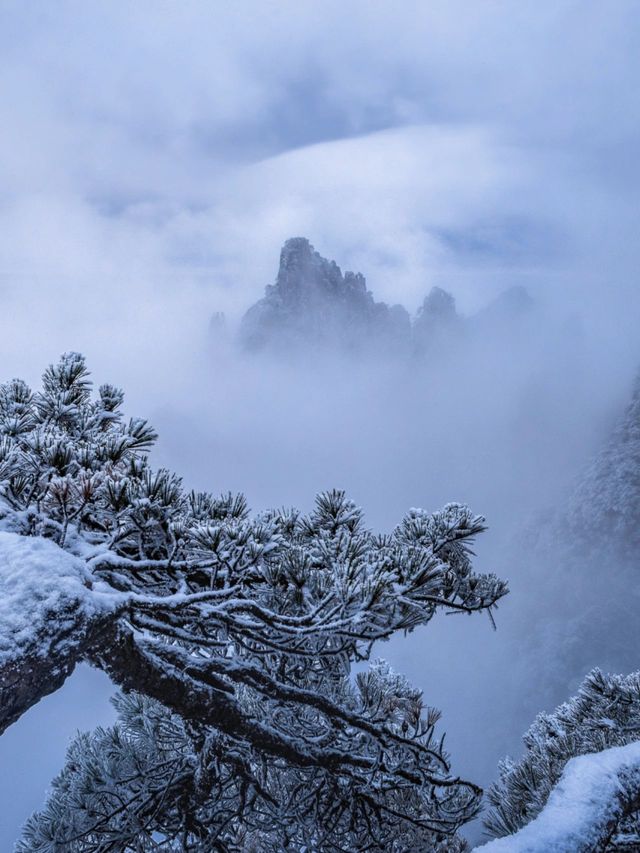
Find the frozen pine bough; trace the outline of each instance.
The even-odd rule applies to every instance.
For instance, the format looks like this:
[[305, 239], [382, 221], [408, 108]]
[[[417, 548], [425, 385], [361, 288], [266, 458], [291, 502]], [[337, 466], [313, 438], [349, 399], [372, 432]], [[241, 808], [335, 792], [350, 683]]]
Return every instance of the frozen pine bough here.
[[486, 827], [498, 840], [480, 848], [487, 853], [573, 853], [640, 851], [640, 672], [624, 676], [607, 676], [595, 669], [587, 676], [576, 696], [550, 714], [540, 714], [524, 737], [525, 753], [519, 763], [507, 759], [500, 765], [498, 782], [491, 788], [488, 797], [492, 807], [485, 820]]
[[374, 642], [427, 623], [438, 609], [490, 612], [507, 590], [497, 577], [473, 573], [468, 546], [484, 528], [483, 519], [457, 503], [432, 514], [413, 509], [389, 535], [376, 535], [366, 528], [361, 511], [339, 491], [320, 494], [310, 514], [283, 509], [250, 516], [243, 496], [187, 492], [172, 472], [152, 469], [146, 457], [156, 435], [146, 422], [122, 417], [123, 393], [105, 384], [94, 396], [83, 357], [71, 353], [46, 371], [39, 392], [16, 380], [0, 387], [0, 615], [0, 732], [49, 692], [59, 688], [80, 660], [102, 668], [119, 688], [117, 725], [78, 737], [43, 809], [30, 819], [17, 848], [24, 853], [107, 851], [358, 851], [464, 850], [457, 830], [479, 810], [481, 790], [453, 773], [436, 726], [438, 713], [424, 706], [420, 693], [381, 661], [352, 678], [351, 665], [369, 659]]

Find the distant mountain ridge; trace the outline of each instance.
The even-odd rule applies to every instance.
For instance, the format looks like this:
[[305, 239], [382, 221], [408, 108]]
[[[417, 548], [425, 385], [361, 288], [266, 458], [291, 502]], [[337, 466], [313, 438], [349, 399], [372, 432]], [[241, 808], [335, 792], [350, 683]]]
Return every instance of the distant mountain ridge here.
[[240, 344], [249, 351], [267, 350], [289, 352], [294, 348], [329, 347], [337, 351], [395, 354], [421, 353], [442, 340], [462, 332], [464, 328], [509, 316], [514, 318], [527, 312], [534, 303], [523, 288], [511, 288], [475, 317], [466, 319], [457, 313], [454, 296], [439, 287], [432, 287], [413, 321], [404, 306], [375, 300], [362, 274], [342, 270], [336, 263], [321, 256], [306, 237], [296, 237], [286, 241], [281, 251], [279, 267], [275, 283], [266, 287], [265, 296], [247, 310], [240, 325]]

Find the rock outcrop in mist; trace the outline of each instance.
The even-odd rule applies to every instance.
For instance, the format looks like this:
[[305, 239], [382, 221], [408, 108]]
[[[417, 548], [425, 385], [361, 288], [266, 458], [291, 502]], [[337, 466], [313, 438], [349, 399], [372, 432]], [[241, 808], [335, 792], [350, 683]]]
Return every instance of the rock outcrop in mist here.
[[413, 346], [416, 352], [423, 353], [436, 343], [461, 332], [463, 321], [456, 308], [455, 298], [449, 293], [438, 286], [432, 288], [420, 307], [412, 326]]
[[402, 305], [376, 301], [361, 273], [343, 272], [336, 263], [322, 257], [305, 237], [297, 237], [286, 241], [281, 251], [279, 270], [274, 284], [267, 286], [264, 297], [247, 310], [240, 327], [240, 344], [246, 350], [290, 353], [294, 349], [328, 348], [341, 353], [375, 353], [382, 356], [422, 354], [463, 336], [494, 334], [518, 321], [529, 312], [534, 302], [522, 287], [507, 290], [475, 316], [466, 319], [457, 312], [454, 296], [437, 286], [430, 289], [414, 319]]
[[288, 239], [281, 250], [279, 271], [274, 285], [267, 286], [265, 296], [247, 311], [241, 324], [241, 341], [246, 348], [254, 350], [265, 348], [290, 351], [292, 347], [315, 345], [339, 345], [343, 349], [357, 351], [370, 347], [374, 343], [394, 351], [407, 346], [410, 336], [410, 322], [408, 312], [400, 305], [390, 306], [383, 302], [376, 302], [367, 287], [364, 276], [350, 271], [343, 273], [335, 262], [321, 257], [305, 237]]

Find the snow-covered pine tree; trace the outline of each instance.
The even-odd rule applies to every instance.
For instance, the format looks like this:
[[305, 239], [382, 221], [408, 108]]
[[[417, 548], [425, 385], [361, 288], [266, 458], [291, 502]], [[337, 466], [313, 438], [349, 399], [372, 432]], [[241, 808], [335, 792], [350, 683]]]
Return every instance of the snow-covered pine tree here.
[[[274, 761], [239, 742], [232, 742], [214, 728], [187, 721], [155, 701], [133, 692], [113, 699], [120, 716], [115, 726], [78, 736], [70, 747], [64, 769], [54, 781], [45, 807], [29, 819], [15, 853], [49, 853], [62, 848], [69, 853], [108, 851], [242, 851], [246, 853], [278, 853], [282, 851], [410, 851], [427, 850], [442, 853], [461, 853], [468, 847], [453, 830], [477, 806], [476, 791], [459, 783], [438, 793], [434, 785], [386, 784], [369, 789], [347, 774], [333, 774]], [[425, 721], [420, 694], [380, 661], [365, 674], [358, 675], [354, 686], [343, 682], [339, 697], [346, 705], [370, 717], [386, 718], [389, 731], [406, 738], [423, 727], [422, 744], [430, 747], [442, 770], [447, 766], [441, 744], [431, 736], [438, 714], [428, 708]], [[317, 719], [307, 713], [304, 723], [307, 738], [322, 736]], [[262, 703], [256, 696], [245, 696], [246, 708], [259, 715]], [[352, 729], [356, 751], [361, 737]], [[291, 714], [283, 707], [282, 718]]]
[[29, 823], [21, 848], [35, 851], [246, 850], [361, 850], [461, 849], [456, 830], [478, 810], [480, 789], [453, 775], [440, 738], [435, 735], [436, 713], [423, 707], [420, 695], [381, 663], [351, 680], [351, 664], [369, 659], [374, 642], [427, 623], [439, 608], [470, 612], [490, 610], [508, 590], [495, 576], [474, 574], [468, 545], [484, 528], [484, 520], [457, 503], [432, 514], [413, 509], [389, 535], [377, 536], [366, 528], [361, 511], [338, 490], [319, 495], [311, 514], [282, 509], [250, 517], [244, 498], [183, 491], [180, 479], [167, 470], [152, 471], [146, 457], [156, 435], [145, 421], [122, 419], [122, 392], [104, 385], [94, 399], [83, 357], [71, 353], [46, 371], [41, 392], [15, 380], [0, 388], [0, 657], [0, 731], [46, 694], [59, 687], [81, 659], [103, 669], [129, 696], [119, 700], [120, 722], [113, 730], [86, 736], [76, 744], [43, 812]]
[[[606, 675], [596, 668], [584, 680], [577, 695], [551, 713], [541, 713], [524, 736], [525, 753], [519, 761], [507, 759], [500, 764], [498, 780], [491, 788], [487, 796], [492, 807], [483, 822], [492, 836], [501, 837], [516, 833], [536, 818], [544, 809], [554, 788], [558, 785], [567, 764], [573, 758], [635, 743], [640, 737], [640, 671], [627, 676]], [[581, 834], [587, 841], [580, 847], [579, 837], [566, 843], [564, 850], [606, 851], [610, 853], [640, 849], [640, 760], [635, 758], [631, 768], [625, 763], [623, 774], [613, 786], [612, 803], [596, 803], [585, 777], [585, 790], [591, 802], [581, 803], [574, 799], [566, 804], [566, 809], [578, 811], [582, 809], [592, 814], [593, 826], [587, 820], [581, 828]], [[591, 774], [600, 772], [595, 761]], [[527, 848], [543, 852], [544, 846]], [[590, 774], [583, 767], [582, 773], [587, 778]], [[601, 811], [607, 816], [607, 820], [601, 820]]]

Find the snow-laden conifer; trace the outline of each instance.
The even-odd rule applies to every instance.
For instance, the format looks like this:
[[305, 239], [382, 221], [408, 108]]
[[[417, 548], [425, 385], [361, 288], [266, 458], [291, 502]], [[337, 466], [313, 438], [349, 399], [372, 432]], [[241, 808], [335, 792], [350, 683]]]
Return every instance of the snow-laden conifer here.
[[[48, 596], [49, 608], [35, 607], [34, 565], [25, 547], [23, 607], [34, 619], [22, 643], [0, 642], [0, 728], [5, 728], [41, 697], [62, 684], [77, 662], [85, 660], [104, 670], [131, 696], [118, 701], [122, 719], [114, 729], [85, 736], [76, 744], [45, 808], [28, 826], [22, 848], [41, 851], [164, 850], [366, 850], [456, 849], [455, 833], [478, 809], [480, 789], [454, 776], [435, 725], [437, 714], [423, 705], [419, 693], [381, 663], [351, 679], [351, 664], [368, 659], [375, 642], [426, 623], [439, 608], [464, 612], [489, 611], [507, 590], [502, 580], [472, 571], [469, 546], [485, 521], [457, 503], [433, 514], [413, 509], [389, 535], [374, 535], [365, 525], [362, 512], [338, 490], [320, 494], [311, 513], [280, 509], [250, 516], [244, 497], [186, 491], [172, 472], [151, 469], [146, 455], [156, 436], [147, 422], [122, 417], [122, 392], [103, 385], [94, 398], [83, 357], [71, 353], [46, 371], [40, 392], [16, 380], [0, 388], [0, 525], [14, 540], [34, 536], [74, 558], [59, 575], [74, 578], [74, 597]], [[0, 585], [11, 582], [16, 597], [16, 572], [4, 576], [0, 565]], [[168, 740], [141, 734], [150, 731], [171, 733]]]

